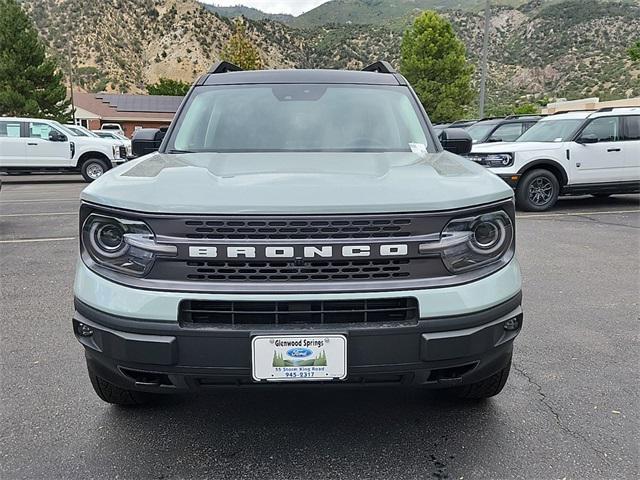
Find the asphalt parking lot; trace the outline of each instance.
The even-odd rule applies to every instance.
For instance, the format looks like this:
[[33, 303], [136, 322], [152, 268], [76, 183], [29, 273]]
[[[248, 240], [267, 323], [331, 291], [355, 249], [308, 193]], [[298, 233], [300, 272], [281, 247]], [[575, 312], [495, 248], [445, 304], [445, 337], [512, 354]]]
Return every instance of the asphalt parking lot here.
[[301, 390], [227, 390], [205, 395], [170, 397], [150, 407], [129, 409], [107, 406], [96, 397], [87, 378], [82, 350], [71, 333], [73, 271], [77, 248], [77, 206], [82, 183], [3, 184], [0, 194], [0, 416], [0, 479], [74, 478], [290, 478], [471, 479], [482, 478], [563, 479], [636, 479], [639, 471], [640, 424], [638, 402], [640, 253], [640, 195], [562, 200], [554, 211], [542, 214], [520, 213], [517, 228], [518, 254], [524, 274], [525, 327], [515, 346], [514, 367], [504, 392], [496, 398], [480, 403], [452, 403], [430, 393], [398, 389]]

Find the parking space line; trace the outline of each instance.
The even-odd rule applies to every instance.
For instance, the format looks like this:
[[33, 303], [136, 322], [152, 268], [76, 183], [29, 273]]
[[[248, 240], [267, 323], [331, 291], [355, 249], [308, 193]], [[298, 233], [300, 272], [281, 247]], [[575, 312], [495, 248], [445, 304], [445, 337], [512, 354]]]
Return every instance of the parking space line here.
[[52, 212], [50, 213], [30, 213], [8, 214], [0, 214], [0, 218], [3, 217], [18, 217], [39, 216], [48, 216], [71, 215], [76, 215], [79, 213], [77, 212]]
[[573, 216], [585, 216], [602, 215], [612, 214], [635, 213], [640, 213], [640, 209], [635, 209], [633, 210], [607, 211], [601, 211], [579, 212], [568, 212], [558, 213], [542, 214], [516, 215], [516, 219], [525, 218], [537, 218], [550, 217]]
[[66, 241], [71, 240], [77, 240], [77, 237], [56, 237], [52, 238], [40, 238], [24, 239], [4, 240], [0, 240], [0, 244], [21, 243], [44, 242]]
[[10, 200], [0, 200], [0, 204], [19, 203], [26, 203], [47, 202], [70, 202], [72, 201], [77, 202], [81, 201], [79, 198], [71, 199], [57, 199], [26, 199], [20, 200], [22, 199]]

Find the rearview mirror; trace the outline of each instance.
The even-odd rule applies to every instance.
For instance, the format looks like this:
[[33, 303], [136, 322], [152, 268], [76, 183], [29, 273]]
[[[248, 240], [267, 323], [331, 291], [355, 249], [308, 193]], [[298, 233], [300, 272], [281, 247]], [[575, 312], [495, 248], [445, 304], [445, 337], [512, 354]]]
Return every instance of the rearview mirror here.
[[136, 130], [132, 139], [132, 154], [137, 157], [140, 156], [155, 152], [159, 149], [167, 130], [166, 128], [157, 129], [149, 128], [144, 128]]
[[442, 146], [445, 150], [453, 153], [462, 155], [471, 152], [472, 146], [472, 139], [466, 130], [459, 128], [445, 128], [439, 135], [439, 139]]
[[597, 143], [598, 141], [598, 137], [594, 134], [586, 134], [588, 135], [581, 136], [577, 141], [577, 143], [584, 144], [590, 144]]

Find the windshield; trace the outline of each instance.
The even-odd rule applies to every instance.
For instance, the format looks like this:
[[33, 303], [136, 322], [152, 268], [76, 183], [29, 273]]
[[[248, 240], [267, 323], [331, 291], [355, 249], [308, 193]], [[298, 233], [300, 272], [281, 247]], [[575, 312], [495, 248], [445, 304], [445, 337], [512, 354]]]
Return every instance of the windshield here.
[[51, 120], [51, 124], [53, 124], [57, 128], [67, 135], [74, 136], [83, 136], [70, 129], [69, 127], [62, 124], [56, 121]]
[[277, 152], [372, 151], [376, 152], [399, 151], [437, 151], [427, 140], [426, 130], [409, 90], [405, 87], [392, 86], [294, 84], [201, 87], [189, 100], [168, 143], [168, 152]]
[[518, 142], [561, 142], [568, 141], [573, 135], [585, 119], [556, 119], [554, 120], [544, 120], [537, 123], [530, 128], [514, 141]]
[[477, 143], [483, 141], [490, 132], [495, 128], [496, 124], [492, 123], [488, 124], [477, 123], [465, 129], [472, 138], [473, 143]]

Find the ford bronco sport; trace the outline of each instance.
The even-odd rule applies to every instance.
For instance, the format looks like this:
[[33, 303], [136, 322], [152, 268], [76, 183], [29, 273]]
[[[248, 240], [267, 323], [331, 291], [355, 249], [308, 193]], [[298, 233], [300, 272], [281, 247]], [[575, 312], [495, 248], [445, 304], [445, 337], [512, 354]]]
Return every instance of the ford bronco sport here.
[[359, 71], [303, 70], [242, 71], [222, 61], [194, 83], [157, 150], [111, 171], [83, 190], [80, 211], [80, 257], [76, 271], [73, 331], [85, 350], [90, 379], [99, 398], [115, 404], [136, 404], [149, 399], [150, 394], [233, 386], [287, 386], [307, 382], [318, 388], [335, 385], [386, 384], [441, 388], [466, 398], [486, 398], [501, 392], [510, 370], [513, 341], [522, 328], [520, 269], [514, 256], [515, 242], [513, 190], [486, 169], [451, 152], [468, 153], [472, 140], [463, 130], [445, 130], [439, 143], [424, 110], [406, 80], [383, 61]]
[[488, 168], [514, 188], [518, 207], [530, 211], [542, 211], [553, 207], [560, 195], [580, 195], [589, 194], [599, 197], [613, 194], [636, 193], [640, 191], [640, 107], [616, 108], [607, 107], [596, 111], [581, 111], [556, 114], [541, 119], [514, 142], [476, 145], [468, 158]]

